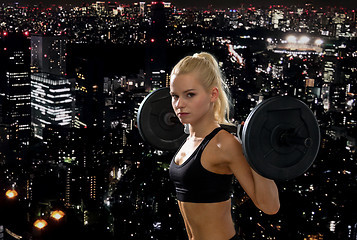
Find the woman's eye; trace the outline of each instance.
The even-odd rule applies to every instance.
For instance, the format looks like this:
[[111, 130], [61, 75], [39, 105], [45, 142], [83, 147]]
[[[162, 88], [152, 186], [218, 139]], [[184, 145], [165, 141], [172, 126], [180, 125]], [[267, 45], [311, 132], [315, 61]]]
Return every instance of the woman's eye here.
[[189, 93], [188, 92], [187, 97], [191, 98], [196, 95], [193, 93]]

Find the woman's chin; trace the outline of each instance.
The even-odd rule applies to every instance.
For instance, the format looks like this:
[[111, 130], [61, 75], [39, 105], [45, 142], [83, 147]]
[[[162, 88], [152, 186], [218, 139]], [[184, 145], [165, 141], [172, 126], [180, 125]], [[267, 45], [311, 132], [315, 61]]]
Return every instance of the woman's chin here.
[[179, 119], [180, 121], [183, 125], [186, 124], [190, 124], [190, 121], [188, 121], [183, 119]]
[[186, 121], [183, 119], [179, 117], [178, 118], [180, 122], [180, 123], [184, 125], [184, 124], [188, 124], [188, 123], [187, 119]]

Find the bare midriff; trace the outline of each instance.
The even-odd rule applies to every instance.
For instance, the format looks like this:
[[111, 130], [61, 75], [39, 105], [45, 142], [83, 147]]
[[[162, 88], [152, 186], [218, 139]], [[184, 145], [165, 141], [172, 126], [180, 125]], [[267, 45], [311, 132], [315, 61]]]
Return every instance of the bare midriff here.
[[232, 238], [235, 234], [235, 230], [234, 225], [231, 214], [231, 200], [221, 202], [213, 203], [198, 203], [184, 202], [178, 201], [179, 207], [184, 220], [189, 240], [228, 240]]

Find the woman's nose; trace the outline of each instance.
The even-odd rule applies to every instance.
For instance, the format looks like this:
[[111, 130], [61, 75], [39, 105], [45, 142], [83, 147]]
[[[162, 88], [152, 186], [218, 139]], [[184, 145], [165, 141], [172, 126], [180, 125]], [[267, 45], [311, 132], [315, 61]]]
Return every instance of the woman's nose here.
[[177, 108], [181, 108], [185, 106], [185, 103], [182, 98], [178, 98], [175, 103], [175, 107]]

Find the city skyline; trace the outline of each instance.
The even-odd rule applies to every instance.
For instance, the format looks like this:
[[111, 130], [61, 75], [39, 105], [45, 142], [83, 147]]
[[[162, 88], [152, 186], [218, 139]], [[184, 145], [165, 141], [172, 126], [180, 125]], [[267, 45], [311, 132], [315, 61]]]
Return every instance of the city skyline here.
[[[311, 0], [307, 1], [291, 0], [274, 0], [270, 1], [258, 0], [254, 1], [246, 0], [228, 0], [224, 1], [216, 0], [198, 0], [193, 2], [189, 0], [177, 0], [173, 1], [166, 1], [171, 2], [179, 7], [192, 7], [205, 8], [211, 6], [214, 8], [237, 8], [242, 5], [250, 5], [258, 7], [266, 7], [270, 5], [280, 5], [289, 6], [293, 5], [302, 6], [307, 3], [311, 3], [313, 5], [317, 7], [327, 7], [327, 6], [340, 8], [339, 7], [355, 9], [357, 7], [357, 2], [353, 0], [340, 1], [336, 0]], [[68, 4], [74, 6], [80, 6], [87, 3], [94, 3], [97, 1], [69, 0], [32, 0], [28, 1], [22, 0], [13, 1], [9, 0], [6, 0], [2, 3], [18, 3], [22, 5], [32, 5], [43, 4], [44, 6], [59, 5], [64, 5]], [[120, 4], [131, 4], [136, 3], [141, 1], [130, 0], [126, 0], [120, 1], [112, 0], [114, 1], [105, 1], [108, 2], [116, 2]], [[151, 1], [145, 1], [149, 3]]]

